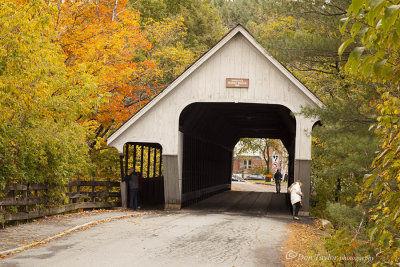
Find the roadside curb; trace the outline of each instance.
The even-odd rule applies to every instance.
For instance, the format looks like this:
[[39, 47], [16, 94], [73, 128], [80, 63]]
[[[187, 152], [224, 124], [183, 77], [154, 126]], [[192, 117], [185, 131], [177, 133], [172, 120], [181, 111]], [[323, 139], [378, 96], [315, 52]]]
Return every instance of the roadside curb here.
[[145, 214], [146, 213], [140, 213], [136, 214], [132, 214], [128, 215], [116, 216], [104, 219], [99, 220], [91, 221], [87, 223], [73, 227], [49, 237], [40, 240], [35, 242], [12, 249], [11, 249], [4, 251], [0, 251], [0, 258], [4, 258], [10, 255], [18, 253], [37, 246], [42, 245], [59, 238], [71, 233], [79, 230], [83, 230], [87, 229], [96, 225], [102, 224], [107, 222], [134, 217], [138, 217]]

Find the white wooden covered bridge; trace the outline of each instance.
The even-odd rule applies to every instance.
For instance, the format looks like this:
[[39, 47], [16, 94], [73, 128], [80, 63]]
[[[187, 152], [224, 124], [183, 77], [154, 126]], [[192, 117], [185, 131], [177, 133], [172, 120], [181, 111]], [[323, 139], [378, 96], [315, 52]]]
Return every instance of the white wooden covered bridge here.
[[[289, 182], [298, 179], [302, 180], [305, 197], [303, 201], [303, 210], [307, 213], [309, 205], [311, 153], [311, 132], [318, 118], [307, 118], [299, 113], [303, 106], [320, 107], [324, 104], [285, 68], [277, 61], [266, 53], [245, 28], [239, 25], [232, 30], [211, 49], [185, 71], [165, 89], [108, 138], [108, 144], [116, 148], [122, 157], [125, 153], [125, 168], [120, 168], [123, 173], [132, 160], [136, 167], [139, 148], [135, 144], [141, 145], [141, 157], [143, 166], [143, 145], [149, 144], [147, 167], [154, 171], [148, 170], [147, 177], [155, 177], [157, 168], [159, 176], [163, 176], [163, 191], [165, 208], [179, 208], [186, 203], [203, 198], [216, 192], [230, 189], [231, 183], [232, 151], [239, 139], [244, 137], [281, 139], [289, 153]], [[156, 161], [156, 154], [160, 156], [161, 150], [163, 170], [161, 175], [161, 163]], [[131, 144], [131, 150], [127, 150], [127, 144]]]

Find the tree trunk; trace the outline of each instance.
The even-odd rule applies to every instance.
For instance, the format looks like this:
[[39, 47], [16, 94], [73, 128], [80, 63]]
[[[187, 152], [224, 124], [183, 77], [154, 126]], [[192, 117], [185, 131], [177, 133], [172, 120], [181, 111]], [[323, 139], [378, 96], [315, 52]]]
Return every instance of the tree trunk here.
[[337, 185], [336, 192], [335, 201], [338, 202], [339, 202], [339, 196], [341, 189], [341, 180], [339, 176], [337, 179]]
[[263, 153], [263, 157], [266, 164], [267, 175], [268, 174], [270, 173], [269, 162], [270, 162], [269, 155], [269, 146], [267, 142], [267, 140], [265, 140], [265, 144]]

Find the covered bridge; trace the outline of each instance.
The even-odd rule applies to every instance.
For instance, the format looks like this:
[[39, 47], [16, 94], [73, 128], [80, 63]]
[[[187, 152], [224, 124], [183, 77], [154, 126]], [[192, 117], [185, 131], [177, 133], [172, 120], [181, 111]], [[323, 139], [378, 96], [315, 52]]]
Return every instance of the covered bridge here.
[[[141, 164], [140, 171], [147, 167], [147, 177], [162, 176], [163, 200], [166, 209], [177, 208], [217, 192], [230, 189], [233, 149], [240, 138], [244, 137], [281, 139], [289, 153], [289, 183], [299, 178], [303, 183], [303, 191], [305, 195], [303, 202], [303, 210], [307, 213], [309, 205], [311, 153], [311, 134], [313, 126], [318, 122], [318, 118], [307, 118], [300, 114], [302, 107], [320, 107], [324, 104], [307, 88], [276, 60], [267, 54], [245, 28], [239, 25], [233, 29], [212, 48], [187, 69], [167, 87], [108, 138], [108, 144], [118, 149], [122, 159], [125, 154], [125, 167], [120, 166], [122, 172], [126, 171], [131, 161], [136, 167], [140, 153]], [[147, 145], [148, 156], [143, 157]]]

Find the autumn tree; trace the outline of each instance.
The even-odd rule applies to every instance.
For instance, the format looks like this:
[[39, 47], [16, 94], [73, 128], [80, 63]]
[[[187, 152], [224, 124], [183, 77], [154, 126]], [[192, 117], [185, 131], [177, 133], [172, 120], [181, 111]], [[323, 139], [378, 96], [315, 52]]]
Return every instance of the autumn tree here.
[[139, 13], [130, 7], [128, 1], [98, 0], [100, 1], [59, 1], [49, 2], [48, 6], [56, 9], [55, 17], [55, 29], [57, 33], [57, 41], [62, 48], [65, 57], [64, 62], [67, 68], [68, 75], [73, 81], [74, 85], [88, 92], [86, 87], [90, 86], [94, 88], [86, 100], [86, 107], [91, 113], [77, 114], [76, 120], [89, 126], [87, 137], [89, 152], [92, 161], [97, 163], [98, 170], [92, 175], [99, 175], [102, 171], [104, 175], [110, 175], [117, 170], [116, 162], [117, 154], [105, 146], [105, 139], [114, 129], [118, 127], [146, 103], [152, 95], [157, 93], [157, 78], [160, 74], [153, 59], [148, 54], [152, 46], [141, 29]]
[[56, 8], [39, 0], [25, 1], [2, 1], [0, 5], [0, 81], [0, 189], [4, 189], [5, 185], [11, 183], [52, 183], [61, 184], [73, 176], [86, 175], [89, 165], [86, 142], [88, 127], [86, 123], [77, 122], [78, 116], [87, 116], [92, 111], [86, 106], [91, 100], [90, 95], [95, 93], [95, 89], [90, 78], [79, 75], [72, 77], [68, 72], [62, 47], [57, 41], [58, 33], [55, 29], [55, 22]]
[[102, 135], [111, 124], [119, 125], [130, 117], [136, 111], [137, 106], [126, 108], [126, 98], [138, 99], [137, 91], [146, 91], [153, 79], [158, 75], [155, 66], [154, 60], [146, 56], [152, 45], [142, 32], [139, 22], [139, 14], [128, 6], [128, 1], [118, 1], [104, 0], [102, 1], [68, 1], [58, 6], [57, 23], [57, 29], [59, 33], [59, 40], [67, 57], [65, 61], [71, 73], [82, 72], [95, 79], [98, 89], [97, 94], [100, 102], [93, 107], [93, 119], [103, 126]]
[[367, 177], [362, 191], [357, 199], [369, 207], [367, 211], [368, 218], [369, 238], [375, 253], [375, 259], [376, 265], [387, 266], [398, 264], [400, 257], [400, 136], [400, 119], [399, 58], [400, 44], [399, 40], [400, 16], [399, 1], [375, 1], [353, 0], [348, 9], [347, 17], [343, 18], [341, 25], [342, 33], [350, 31], [351, 35], [342, 45], [340, 52], [344, 51], [349, 44], [355, 43], [356, 47], [352, 49], [346, 67], [347, 71], [354, 76], [362, 76], [367, 81], [375, 84], [380, 97], [375, 106], [379, 114], [375, 131], [380, 140], [380, 151], [373, 163], [374, 171], [372, 175]]
[[[61, 34], [65, 50], [70, 56], [73, 67], [86, 68], [90, 65], [89, 74], [95, 76], [99, 84], [100, 91], [99, 105], [94, 107], [93, 128], [91, 139], [89, 144], [92, 152], [97, 152], [91, 156], [99, 162], [108, 161], [114, 157], [107, 154], [108, 147], [105, 146], [105, 137], [130, 117], [154, 96], [161, 91], [202, 53], [217, 41], [222, 34], [222, 27], [215, 12], [207, 2], [198, 0], [181, 2], [176, 1], [148, 0], [130, 2], [126, 1], [102, 1], [72, 2], [62, 7], [61, 11], [68, 20], [59, 24], [74, 25], [70, 27], [59, 26], [59, 29], [69, 29]], [[82, 61], [74, 60], [81, 57]], [[96, 55], [88, 58], [87, 55]], [[70, 47], [70, 43], [75, 44]]]

